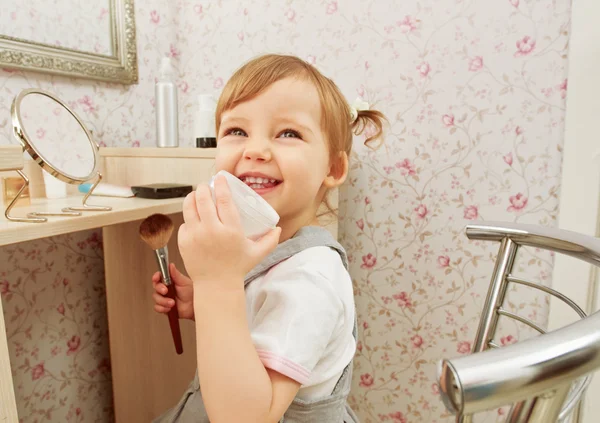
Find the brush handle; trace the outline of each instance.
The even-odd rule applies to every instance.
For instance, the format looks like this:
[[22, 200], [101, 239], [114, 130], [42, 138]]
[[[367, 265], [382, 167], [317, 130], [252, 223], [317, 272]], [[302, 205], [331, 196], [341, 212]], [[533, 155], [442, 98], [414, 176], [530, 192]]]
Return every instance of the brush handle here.
[[[176, 298], [175, 287], [171, 279], [169, 269], [169, 262], [168, 247], [165, 246], [154, 251], [162, 277], [162, 281], [168, 289], [167, 296], [176, 302]], [[169, 322], [177, 354], [182, 354], [183, 350], [179, 321], [179, 317], [176, 303], [168, 313]]]
[[171, 284], [171, 279], [169, 269], [169, 256], [168, 247], [164, 245], [164, 247], [154, 250], [156, 259], [162, 276], [163, 282], [166, 286]]
[[[171, 331], [173, 338], [174, 343], [177, 354], [182, 354], [183, 352], [182, 340], [179, 322], [179, 317], [176, 303], [168, 313], [168, 317]], [[168, 289], [167, 296], [175, 301], [176, 301], [175, 285], [171, 283], [172, 284], [166, 285]]]

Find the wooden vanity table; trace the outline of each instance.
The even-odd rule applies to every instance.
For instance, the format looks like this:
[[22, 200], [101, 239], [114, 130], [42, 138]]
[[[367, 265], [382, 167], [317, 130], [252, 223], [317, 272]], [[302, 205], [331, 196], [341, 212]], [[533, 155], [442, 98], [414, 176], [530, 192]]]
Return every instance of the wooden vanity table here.
[[[177, 402], [195, 373], [195, 338], [193, 322], [181, 321], [184, 353], [178, 356], [175, 352], [167, 319], [153, 310], [151, 275], [157, 270], [155, 258], [149, 247], [139, 239], [138, 230], [141, 220], [154, 213], [169, 214], [177, 228], [182, 222], [182, 199], [155, 200], [136, 198], [119, 198], [91, 196], [89, 203], [113, 207], [111, 212], [85, 212], [79, 217], [52, 217], [45, 223], [23, 223], [6, 221], [3, 214], [0, 218], [0, 246], [94, 228], [102, 228], [104, 255], [108, 320], [115, 414], [117, 423], [147, 423]], [[194, 185], [208, 181], [213, 173], [215, 150], [191, 148], [100, 148], [100, 166], [104, 182], [129, 186], [162, 182], [185, 183]], [[0, 423], [18, 421], [12, 381], [2, 307], [0, 301]], [[70, 189], [74, 195], [64, 199], [33, 198], [31, 206], [14, 208], [14, 214], [25, 214], [29, 211], [56, 210], [81, 203], [82, 196], [74, 185]], [[170, 259], [183, 269], [174, 231], [169, 247]], [[34, 184], [43, 184], [40, 168], [33, 164], [24, 170]], [[328, 228], [337, 235], [337, 220], [330, 220]], [[36, 197], [36, 190], [32, 189], [32, 197]]]

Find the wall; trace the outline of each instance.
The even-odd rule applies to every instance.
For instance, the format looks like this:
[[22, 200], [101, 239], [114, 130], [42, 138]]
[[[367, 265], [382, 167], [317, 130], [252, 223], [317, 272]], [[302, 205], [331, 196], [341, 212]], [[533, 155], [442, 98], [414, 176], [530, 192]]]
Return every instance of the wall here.
[[[570, 188], [562, 190], [560, 198], [559, 221], [560, 228], [598, 237], [600, 233], [598, 214], [598, 204], [600, 188], [600, 165], [599, 148], [596, 134], [597, 120], [597, 112], [600, 108], [600, 81], [596, 72], [600, 65], [600, 45], [595, 41], [600, 40], [600, 27], [596, 24], [600, 14], [600, 3], [591, 0], [575, 1], [572, 7], [572, 34], [570, 38], [569, 57], [569, 92], [567, 103], [564, 156], [561, 178], [561, 185]], [[600, 288], [597, 269], [589, 264], [563, 256], [557, 256], [553, 272], [553, 287], [567, 295], [579, 304], [589, 313], [597, 311], [600, 303]], [[594, 399], [600, 395], [600, 380], [596, 375], [587, 390], [582, 423], [597, 422], [600, 406]], [[578, 318], [558, 301], [552, 301], [550, 326], [561, 326]]]
[[[361, 328], [352, 402], [364, 422], [451, 422], [436, 394], [435, 365], [441, 357], [468, 353], [497, 245], [467, 242], [461, 228], [471, 220], [503, 220], [556, 225], [557, 203], [567, 84], [566, 59], [570, 11], [569, 0], [545, 1], [506, 0], [498, 2], [453, 0], [392, 2], [358, 1], [273, 2], [266, 0], [244, 1], [180, 1], [172, 5], [157, 1], [136, 3], [140, 85], [129, 87], [6, 71], [0, 75], [1, 115], [8, 117], [7, 104], [20, 89], [33, 85], [52, 89], [78, 109], [103, 144], [111, 146], [153, 146], [152, 83], [160, 55], [173, 56], [180, 78], [181, 145], [192, 145], [195, 96], [206, 91], [217, 95], [227, 78], [243, 61], [263, 52], [291, 52], [311, 62], [337, 82], [351, 102], [359, 94], [385, 112], [391, 122], [384, 146], [375, 153], [360, 147], [358, 138], [351, 174], [341, 198], [341, 239], [350, 256]], [[33, 325], [45, 333], [56, 332], [64, 353], [53, 363], [49, 354], [25, 361], [23, 355], [15, 356], [22, 343], [30, 351], [47, 349], [45, 344], [18, 334], [10, 338], [19, 390], [19, 410], [32, 420], [37, 408], [27, 398], [43, 394], [40, 384], [59, 391], [60, 382], [34, 368], [41, 362], [56, 364], [53, 374], [70, 373], [75, 360], [66, 354], [74, 332], [58, 321], [51, 326], [40, 311], [55, 309], [63, 299], [17, 299], [4, 295], [9, 332], [15, 327]], [[76, 278], [80, 270], [68, 265], [81, 258], [76, 247], [95, 232], [54, 239], [47, 242], [63, 244], [49, 270], [28, 293], [37, 293], [73, 268], [69, 280], [79, 280], [78, 297], [94, 299], [96, 309], [102, 308], [101, 259], [88, 259], [95, 277]], [[41, 242], [24, 245], [22, 255], [13, 261], [8, 248], [0, 250], [3, 261], [12, 263], [5, 277], [11, 288], [35, 269], [46, 269], [45, 264], [26, 258], [47, 245]], [[94, 385], [101, 392], [102, 383], [87, 384], [73, 376], [70, 383], [78, 385], [51, 416], [59, 422], [75, 406], [92, 419], [102, 419], [105, 414], [88, 401], [83, 408], [78, 405], [80, 392]], [[510, 308], [543, 323], [546, 317], [547, 301], [524, 290], [510, 293]], [[552, 258], [531, 250], [522, 256], [520, 269], [546, 283], [550, 281]], [[504, 324], [500, 341], [504, 345], [530, 335], [515, 324]], [[106, 340], [85, 362], [90, 369], [106, 352]], [[88, 345], [96, 331], [87, 325], [80, 346]], [[72, 311], [77, 319], [89, 313], [82, 304]], [[505, 410], [492, 413], [486, 421], [492, 421]], [[9, 128], [5, 126], [3, 143], [8, 140]], [[101, 402], [107, 405], [107, 393], [102, 391]], [[23, 314], [11, 323], [12, 315]]]

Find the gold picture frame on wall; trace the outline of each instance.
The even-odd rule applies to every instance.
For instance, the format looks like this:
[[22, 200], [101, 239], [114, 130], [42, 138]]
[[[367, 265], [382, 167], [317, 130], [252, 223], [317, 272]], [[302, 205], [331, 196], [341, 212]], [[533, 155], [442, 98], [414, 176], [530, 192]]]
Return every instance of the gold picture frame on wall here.
[[[103, 33], [99, 34], [85, 35], [89, 39], [105, 39], [105, 51], [88, 51], [62, 45], [67, 43], [57, 41], [53, 43], [31, 39], [4, 33], [18, 30], [26, 26], [10, 23], [0, 27], [0, 67], [18, 69], [127, 84], [136, 84], [138, 80], [136, 33], [134, 10], [134, 0], [100, 0], [89, 4], [101, 8], [102, 19], [105, 19], [104, 28], [95, 28], [85, 22], [95, 23], [99, 20], [99, 16], [90, 16], [83, 13], [79, 17], [81, 26], [88, 30], [92, 28]], [[37, 34], [43, 33], [44, 28], [56, 28], [60, 31], [65, 22], [38, 22], [40, 29], [31, 24], [26, 29]], [[17, 19], [17, 12], [21, 13], [26, 4], [18, 0], [13, 0], [15, 4], [13, 10], [6, 19]], [[82, 4], [76, 0], [61, 0], [63, 7], [70, 11]], [[36, 14], [36, 10], [30, 10], [27, 19], [32, 15], [39, 20], [42, 13]], [[45, 11], [47, 16], [52, 16], [52, 11]], [[62, 29], [64, 37], [69, 32]], [[11, 6], [9, 3], [5, 8], [9, 11]], [[61, 20], [64, 15], [58, 15]]]

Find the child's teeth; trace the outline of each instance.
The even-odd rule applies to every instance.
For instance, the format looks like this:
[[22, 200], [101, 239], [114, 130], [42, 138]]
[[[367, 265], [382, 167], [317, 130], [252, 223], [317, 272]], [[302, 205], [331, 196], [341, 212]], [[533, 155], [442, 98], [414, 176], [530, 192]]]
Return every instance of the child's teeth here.
[[261, 188], [263, 184], [267, 184], [268, 183], [273, 184], [277, 182], [277, 180], [268, 178], [258, 177], [248, 176], [243, 178], [244, 182], [245, 182], [250, 186], [254, 188], [256, 187]]

